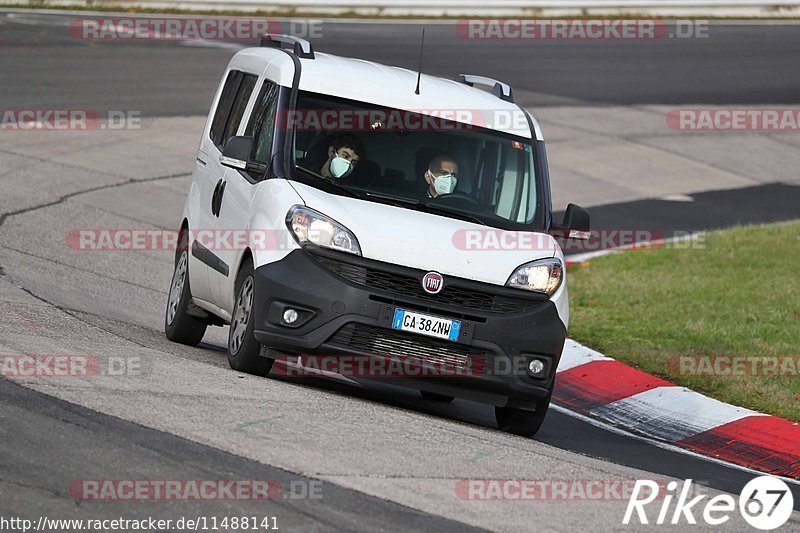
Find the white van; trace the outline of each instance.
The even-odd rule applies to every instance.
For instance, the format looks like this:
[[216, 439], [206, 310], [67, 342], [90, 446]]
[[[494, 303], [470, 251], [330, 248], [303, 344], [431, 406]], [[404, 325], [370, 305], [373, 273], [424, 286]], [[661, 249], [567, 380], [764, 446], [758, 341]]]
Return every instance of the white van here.
[[[457, 82], [361, 60], [316, 53], [309, 42], [289, 36], [265, 36], [260, 47], [241, 50], [231, 60], [217, 92], [202, 135], [181, 227], [165, 320], [166, 337], [176, 342], [198, 345], [208, 325], [229, 325], [228, 360], [234, 370], [265, 376], [280, 357], [343, 356], [412, 363], [425, 371], [391, 381], [420, 390], [429, 400], [448, 401], [460, 397], [494, 405], [500, 429], [530, 436], [539, 429], [548, 407], [568, 326], [568, 298], [563, 253], [553, 235], [583, 236], [590, 229], [587, 212], [571, 204], [560, 226], [552, 221], [548, 169], [542, 134], [535, 120], [515, 102], [508, 85], [480, 76], [461, 75]], [[453, 373], [431, 371], [435, 367], [459, 370]]]

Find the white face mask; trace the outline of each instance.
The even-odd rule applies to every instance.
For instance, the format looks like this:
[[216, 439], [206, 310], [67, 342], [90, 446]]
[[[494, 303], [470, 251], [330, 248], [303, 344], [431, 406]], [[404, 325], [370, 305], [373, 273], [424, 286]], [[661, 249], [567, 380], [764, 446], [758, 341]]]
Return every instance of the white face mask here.
[[339, 156], [335, 156], [331, 161], [329, 168], [332, 175], [336, 178], [341, 178], [346, 176], [352, 172], [352, 166], [351, 162]]
[[457, 183], [457, 179], [453, 176], [451, 174], [447, 174], [442, 176], [434, 176], [432, 172], [429, 174], [434, 177], [434, 181], [433, 185], [436, 192], [441, 195], [448, 194], [452, 193], [455, 189]]

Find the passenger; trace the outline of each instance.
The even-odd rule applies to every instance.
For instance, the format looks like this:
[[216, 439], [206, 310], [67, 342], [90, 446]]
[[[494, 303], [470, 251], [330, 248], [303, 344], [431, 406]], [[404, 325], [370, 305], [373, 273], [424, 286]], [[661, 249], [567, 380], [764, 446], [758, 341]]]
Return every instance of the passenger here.
[[431, 160], [423, 177], [427, 185], [425, 192], [428, 198], [435, 198], [441, 195], [451, 194], [455, 189], [457, 183], [458, 171], [458, 165], [453, 157], [449, 154], [445, 153], [441, 153]]
[[323, 177], [330, 178], [343, 178], [349, 175], [354, 169], [365, 152], [363, 142], [353, 134], [347, 133], [335, 135], [328, 149], [328, 159], [323, 163], [319, 172]]

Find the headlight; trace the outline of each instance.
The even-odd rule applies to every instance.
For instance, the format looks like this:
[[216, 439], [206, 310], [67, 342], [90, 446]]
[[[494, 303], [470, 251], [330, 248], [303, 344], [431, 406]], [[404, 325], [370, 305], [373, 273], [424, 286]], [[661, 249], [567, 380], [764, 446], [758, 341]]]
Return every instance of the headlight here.
[[516, 288], [546, 293], [551, 296], [554, 294], [561, 284], [563, 279], [563, 266], [560, 260], [555, 258], [548, 258], [527, 263], [517, 268], [507, 281], [506, 286]]
[[361, 250], [357, 239], [351, 231], [332, 219], [318, 212], [302, 206], [293, 206], [287, 214], [286, 221], [287, 226], [294, 237], [301, 246], [309, 243], [323, 247], [349, 252], [361, 256]]

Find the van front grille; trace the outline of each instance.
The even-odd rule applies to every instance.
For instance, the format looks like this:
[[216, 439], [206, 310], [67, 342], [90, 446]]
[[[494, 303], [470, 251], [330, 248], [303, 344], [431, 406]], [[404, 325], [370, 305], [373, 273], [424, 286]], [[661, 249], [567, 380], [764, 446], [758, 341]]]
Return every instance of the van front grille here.
[[[421, 280], [424, 273], [401, 273], [355, 263], [315, 253], [313, 257], [322, 265], [334, 273], [353, 283], [389, 293], [396, 296], [411, 297], [457, 308], [502, 313], [514, 313], [524, 311], [540, 303], [541, 298], [533, 295], [527, 298], [498, 294], [500, 288], [485, 284], [471, 283], [472, 287], [459, 286], [460, 278], [446, 277], [443, 289], [438, 294], [429, 294], [422, 289]], [[486, 288], [472, 288], [476, 285], [482, 285]]]

